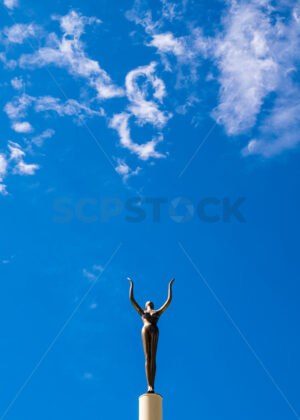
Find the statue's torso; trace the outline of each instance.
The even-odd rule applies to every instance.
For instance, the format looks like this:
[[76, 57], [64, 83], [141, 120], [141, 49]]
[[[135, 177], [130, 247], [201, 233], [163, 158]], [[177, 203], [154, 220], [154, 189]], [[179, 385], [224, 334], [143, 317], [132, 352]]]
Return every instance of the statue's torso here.
[[151, 313], [147, 312], [144, 311], [143, 316], [142, 314], [142, 319], [145, 326], [150, 325], [156, 325], [159, 319], [159, 315], [155, 312]]

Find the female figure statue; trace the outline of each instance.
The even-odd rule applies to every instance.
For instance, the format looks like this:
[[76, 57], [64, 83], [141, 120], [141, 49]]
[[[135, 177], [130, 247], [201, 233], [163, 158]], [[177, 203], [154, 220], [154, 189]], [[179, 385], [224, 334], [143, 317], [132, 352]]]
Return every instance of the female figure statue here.
[[154, 385], [156, 369], [156, 355], [159, 332], [157, 325], [159, 318], [163, 312], [167, 309], [171, 302], [172, 298], [172, 285], [175, 279], [172, 279], [169, 284], [168, 295], [167, 301], [165, 303], [160, 309], [154, 311], [154, 305], [151, 301], [146, 302], [144, 310], [138, 305], [134, 298], [133, 293], [133, 284], [132, 280], [128, 278], [130, 285], [129, 297], [132, 304], [137, 311], [141, 317], [144, 324], [142, 331], [142, 337], [143, 345], [145, 356], [145, 366], [146, 374], [148, 385], [148, 393], [154, 393]]

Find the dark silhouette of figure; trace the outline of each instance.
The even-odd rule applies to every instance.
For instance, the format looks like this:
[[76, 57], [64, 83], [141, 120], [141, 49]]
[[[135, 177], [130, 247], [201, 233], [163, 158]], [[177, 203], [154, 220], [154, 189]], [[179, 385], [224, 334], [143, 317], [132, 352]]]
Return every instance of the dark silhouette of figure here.
[[167, 309], [171, 302], [172, 298], [172, 285], [175, 279], [174, 278], [169, 282], [168, 296], [167, 300], [163, 306], [159, 310], [154, 310], [154, 305], [151, 301], [146, 302], [145, 307], [145, 311], [140, 307], [135, 300], [133, 294], [133, 284], [132, 280], [128, 278], [130, 285], [129, 297], [132, 304], [137, 311], [141, 317], [144, 324], [142, 331], [142, 337], [143, 345], [145, 356], [145, 366], [146, 374], [148, 385], [148, 393], [154, 393], [154, 387], [156, 368], [156, 355], [159, 332], [157, 325], [159, 318], [163, 312]]

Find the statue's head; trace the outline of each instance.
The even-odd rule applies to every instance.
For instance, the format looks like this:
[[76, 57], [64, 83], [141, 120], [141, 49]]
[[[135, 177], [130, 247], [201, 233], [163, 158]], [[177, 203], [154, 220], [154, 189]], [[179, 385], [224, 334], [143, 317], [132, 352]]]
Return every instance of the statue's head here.
[[147, 301], [145, 305], [146, 310], [147, 309], [149, 309], [153, 310], [154, 309], [154, 305], [151, 301]]

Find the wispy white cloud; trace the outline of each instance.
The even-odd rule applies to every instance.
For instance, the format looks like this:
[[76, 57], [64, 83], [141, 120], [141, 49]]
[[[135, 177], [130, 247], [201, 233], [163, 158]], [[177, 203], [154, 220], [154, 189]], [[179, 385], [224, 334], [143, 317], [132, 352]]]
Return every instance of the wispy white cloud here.
[[130, 172], [130, 168], [129, 167], [124, 160], [120, 159], [119, 158], [117, 162], [118, 164], [116, 168], [115, 168], [117, 172], [121, 175], [126, 175]]
[[15, 256], [16, 255], [12, 255], [7, 257], [3, 259], [2, 259], [1, 263], [4, 264], [8, 264], [12, 262], [14, 260]]
[[136, 24], [142, 26], [147, 34], [151, 34], [155, 31], [160, 27], [161, 27], [162, 23], [161, 21], [153, 21], [152, 14], [152, 13], [149, 9], [145, 9], [145, 5], [143, 1], [139, 0], [135, 0], [134, 5], [132, 9], [126, 12], [126, 16], [128, 20], [132, 21]]
[[7, 166], [8, 166], [6, 158], [4, 154], [0, 154], [0, 182], [2, 182], [7, 172]]
[[13, 120], [15, 119], [24, 118], [27, 114], [28, 107], [32, 104], [34, 98], [24, 93], [20, 96], [18, 96], [14, 97], [11, 101], [7, 102], [4, 108], [5, 113], [7, 114], [9, 118]]
[[58, 20], [63, 34], [60, 40], [55, 33], [51, 33], [47, 39], [47, 45], [38, 49], [37, 51], [31, 54], [25, 54], [20, 57], [19, 63], [22, 68], [29, 68], [42, 67], [51, 64], [65, 69], [74, 76], [85, 78], [90, 86], [95, 88], [100, 99], [106, 99], [125, 95], [123, 89], [115, 85], [106, 71], [102, 69], [97, 61], [90, 58], [86, 55], [83, 43], [80, 38], [84, 32], [85, 26], [94, 23], [99, 23], [100, 21], [93, 17], [88, 18], [72, 10], [65, 16], [54, 16], [53, 19]]
[[8, 8], [12, 10], [13, 9], [19, 5], [19, 0], [3, 0], [4, 5]]
[[24, 88], [25, 84], [23, 79], [20, 75], [20, 77], [14, 77], [11, 81], [11, 85], [12, 85], [14, 89], [18, 90], [22, 90]]
[[73, 36], [79, 39], [85, 29], [85, 25], [90, 25], [94, 23], [101, 23], [101, 20], [95, 17], [89, 17], [83, 16], [72, 9], [67, 15], [63, 16], [52, 15], [52, 19], [59, 21], [61, 28], [65, 35]]
[[17, 61], [13, 59], [8, 59], [5, 52], [1, 52], [0, 55], [0, 62], [2, 62], [4, 66], [4, 68], [11, 70], [15, 69], [17, 65]]
[[[155, 73], [157, 63], [153, 62], [148, 65], [139, 67], [131, 71], [127, 74], [125, 79], [126, 93], [129, 103], [124, 111], [113, 116], [110, 121], [109, 126], [118, 132], [120, 139], [120, 144], [143, 160], [147, 160], [150, 158], [160, 158], [165, 156], [155, 150], [157, 144], [163, 140], [163, 136], [160, 131], [149, 141], [143, 143], [133, 141], [131, 137], [130, 119], [134, 125], [142, 126], [148, 123], [152, 125], [155, 129], [161, 130], [166, 124], [173, 114], [160, 110], [163, 99], [166, 95], [165, 84]], [[125, 172], [125, 167], [121, 165], [120, 170]]]
[[292, 95], [288, 93], [280, 95], [275, 102], [274, 106], [269, 114], [259, 126], [259, 133], [257, 138], [252, 139], [242, 151], [243, 156], [259, 154], [268, 158], [279, 154], [286, 150], [292, 149], [300, 143], [300, 138], [299, 134], [300, 128], [300, 90], [293, 89]]
[[28, 133], [33, 131], [33, 127], [32, 126], [29, 122], [25, 121], [21, 122], [16, 122], [12, 124], [12, 126], [13, 130], [19, 133]]
[[175, 37], [173, 33], [169, 32], [154, 34], [152, 39], [148, 45], [157, 48], [158, 51], [162, 53], [172, 53], [176, 56], [180, 57], [186, 55], [186, 41], [184, 37]]
[[[130, 103], [127, 108], [136, 118], [139, 124], [151, 123], [153, 126], [163, 127], [171, 116], [171, 114], [164, 112], [159, 109], [159, 105], [166, 94], [165, 85], [163, 81], [155, 75], [155, 71], [157, 63], [153, 62], [148, 65], [139, 67], [131, 71], [127, 74], [125, 82], [126, 88], [126, 93]], [[153, 100], [147, 98], [149, 87], [153, 89]]]
[[193, 93], [186, 98], [184, 104], [180, 105], [176, 107], [176, 112], [179, 114], [185, 115], [188, 111], [189, 109], [194, 107], [201, 102], [197, 94]]
[[35, 144], [36, 146], [41, 147], [43, 144], [45, 139], [51, 138], [55, 133], [55, 130], [51, 129], [47, 128], [49, 129], [44, 130], [41, 134], [36, 136], [31, 139], [31, 143]]
[[103, 272], [104, 268], [103, 266], [98, 264], [94, 264], [93, 266], [93, 270], [94, 270], [98, 272]]
[[169, 0], [160, 0], [161, 6], [157, 8], [156, 12], [159, 11], [157, 19], [153, 21], [153, 15], [146, 2], [142, 0], [135, 0], [132, 9], [126, 12], [127, 19], [134, 22], [138, 25], [142, 26], [147, 34], [152, 34], [157, 31], [167, 22], [167, 23], [182, 19], [186, 8], [186, 4], [188, 0], [183, 0], [174, 2]]
[[[177, 82], [175, 88], [181, 88], [186, 87], [195, 82], [199, 79], [198, 69], [201, 67], [204, 58], [206, 58], [210, 42], [204, 38], [201, 28], [192, 28], [187, 36], [176, 36], [171, 32], [156, 32], [152, 34], [152, 38], [150, 42], [145, 45], [156, 48], [157, 52], [160, 56], [163, 64], [166, 71], [172, 72], [176, 74]], [[170, 59], [175, 56], [175, 63]]]
[[36, 35], [40, 28], [36, 25], [32, 23], [28, 24], [19, 24], [19, 23], [13, 25], [9, 27], [5, 27], [3, 30], [4, 39], [4, 43], [5, 41], [9, 43], [21, 44], [25, 41], [24, 40], [30, 37], [32, 37]]
[[[300, 1], [293, 2], [290, 14], [283, 19], [280, 15], [274, 19], [273, 12], [277, 9], [270, 6], [269, 1], [249, 3], [234, 2], [224, 20], [225, 26], [225, 37], [218, 39], [215, 55], [221, 72], [219, 80], [221, 85], [220, 103], [215, 110], [214, 115], [218, 122], [223, 124], [227, 133], [232, 134], [248, 133], [250, 128], [255, 127], [259, 115], [259, 122], [256, 136], [249, 141], [247, 146], [241, 151], [243, 155], [259, 154], [268, 157], [274, 156], [297, 146], [300, 142], [299, 132], [300, 128], [300, 120], [299, 116], [300, 106], [300, 86], [297, 75], [300, 56]], [[270, 92], [275, 92], [275, 97], [274, 101], [265, 102]], [[261, 108], [265, 103], [265, 111]]]
[[[33, 105], [36, 112], [44, 112], [51, 111], [56, 113], [60, 116], [72, 116], [76, 118], [76, 121], [79, 121], [86, 116], [105, 116], [104, 111], [100, 106], [97, 111], [90, 108], [87, 104], [81, 103], [73, 99], [69, 99], [64, 102], [58, 98], [47, 96], [33, 97], [24, 93], [21, 95], [15, 97], [5, 105], [4, 110], [9, 118], [14, 121], [21, 119], [26, 117], [28, 113], [28, 109]], [[18, 120], [16, 125], [21, 123]]]
[[94, 281], [98, 279], [100, 275], [103, 271], [104, 268], [100, 265], [93, 265], [91, 269], [88, 269], [84, 268], [83, 271], [83, 276], [87, 278], [92, 281]]
[[152, 34], [152, 39], [147, 45], [156, 48], [158, 53], [163, 54], [173, 54], [181, 65], [186, 64], [193, 68], [197, 68], [202, 64], [203, 58], [207, 57], [209, 51], [212, 47], [212, 43], [210, 38], [204, 37], [202, 28], [200, 27], [192, 26], [189, 30], [189, 34], [182, 36], [176, 36], [171, 32], [156, 32]]
[[114, 115], [110, 122], [110, 127], [115, 129], [118, 133], [120, 138], [120, 144], [131, 152], [137, 155], [140, 159], [144, 160], [148, 160], [150, 157], [155, 158], [161, 158], [165, 156], [155, 150], [156, 145], [162, 140], [162, 136], [154, 137], [152, 140], [142, 144], [135, 143], [131, 138], [129, 123], [130, 114], [126, 112], [122, 112], [122, 113]]
[[176, 20], [182, 20], [186, 17], [184, 15], [186, 11], [189, 0], [172, 1], [168, 0], [161, 0], [162, 6], [162, 17], [167, 21], [172, 22]]
[[12, 161], [12, 160], [17, 161], [18, 161], [23, 158], [24, 155], [25, 157], [25, 153], [21, 148], [21, 146], [17, 143], [10, 141], [8, 143], [8, 147], [10, 154], [9, 160]]
[[20, 145], [16, 143], [10, 141], [8, 144], [8, 148], [10, 152], [9, 162], [13, 161], [14, 165], [12, 169], [12, 173], [14, 174], [25, 175], [34, 175], [35, 173], [40, 167], [38, 164], [28, 164], [24, 162], [25, 152], [22, 150]]
[[213, 115], [219, 123], [223, 124], [227, 133], [231, 135], [239, 134], [254, 126], [265, 97], [276, 88], [278, 80], [278, 65], [273, 57], [273, 52], [269, 45], [273, 38], [268, 39], [272, 34], [273, 30], [269, 16], [255, 3], [234, 2], [224, 20], [224, 32], [215, 40], [214, 57], [220, 71], [219, 82], [221, 86], [220, 93], [220, 103], [214, 110]]
[[[150, 41], [145, 40], [145, 45], [155, 48], [160, 56], [166, 71], [175, 72], [177, 76], [177, 81], [176, 88], [186, 86], [188, 82], [197, 80], [197, 71], [206, 55], [209, 47], [207, 38], [206, 40], [202, 33], [202, 28], [194, 26], [196, 24], [189, 19], [185, 19], [188, 26], [188, 35], [176, 35], [176, 27], [173, 32], [169, 29], [168, 31], [163, 30], [167, 22], [169, 28], [172, 22], [183, 19], [187, 1], [174, 2], [167, 0], [161, 0], [162, 6], [159, 11], [155, 11], [157, 16], [154, 22], [151, 10], [145, 8], [145, 2], [139, 0], [135, 0], [133, 9], [126, 13], [128, 19], [143, 27]], [[169, 61], [172, 55], [176, 58], [178, 64], [175, 65]]]
[[125, 182], [131, 177], [138, 174], [142, 168], [138, 167], [134, 170], [131, 169], [125, 161], [125, 160], [118, 158], [117, 161], [117, 165], [115, 168], [115, 169], [119, 175], [121, 175], [124, 182]]
[[58, 98], [48, 96], [43, 97], [35, 98], [35, 103], [34, 107], [36, 112], [54, 111], [60, 116], [72, 116], [76, 117], [93, 116], [104, 116], [104, 110], [100, 107], [98, 111], [92, 109], [88, 106], [73, 99], [70, 99], [63, 102]]
[[39, 165], [35, 164], [27, 164], [24, 160], [26, 154], [19, 144], [11, 141], [9, 141], [7, 145], [7, 152], [0, 154], [0, 195], [8, 195], [7, 186], [3, 181], [8, 174], [19, 175], [34, 175], [37, 170], [39, 169]]
[[28, 164], [26, 163], [22, 160], [21, 160], [17, 162], [15, 168], [14, 166], [13, 172], [14, 174], [25, 175], [34, 175], [35, 173], [40, 167], [38, 164]]
[[4, 184], [0, 183], [0, 195], [4, 195], [2, 196], [8, 195], [7, 188], [8, 187]]

